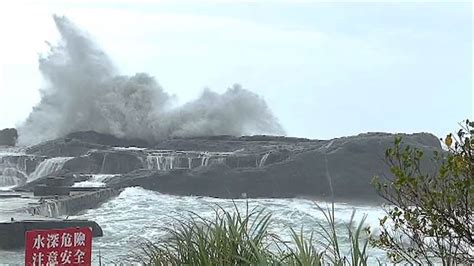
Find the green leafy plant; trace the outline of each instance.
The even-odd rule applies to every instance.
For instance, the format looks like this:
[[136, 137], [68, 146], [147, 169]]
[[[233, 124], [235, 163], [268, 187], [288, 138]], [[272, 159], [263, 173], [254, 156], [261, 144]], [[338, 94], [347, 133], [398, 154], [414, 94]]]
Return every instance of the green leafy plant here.
[[175, 219], [176, 226], [165, 229], [169, 236], [157, 243], [147, 241], [141, 245], [142, 252], [135, 257], [141, 262], [148, 265], [236, 265], [264, 264], [272, 262], [275, 255], [269, 250], [268, 246], [274, 236], [267, 231], [271, 216], [270, 214], [258, 209], [247, 210], [244, 215], [235, 207], [236, 211], [232, 213], [218, 207], [214, 209], [215, 215], [214, 219], [207, 219], [195, 213], [184, 219]]
[[[335, 211], [334, 203], [332, 203], [330, 208], [324, 209], [320, 206], [317, 206], [320, 212], [324, 215], [325, 223], [319, 223], [318, 225], [321, 230], [319, 234], [321, 238], [318, 242], [320, 246], [325, 248], [324, 256], [325, 260], [333, 265], [367, 265], [368, 256], [367, 252], [371, 233], [369, 227], [365, 227], [366, 214], [356, 225], [354, 218], [356, 213], [354, 209], [352, 213], [349, 223], [345, 225], [347, 230], [347, 234], [342, 236], [337, 233]], [[349, 253], [345, 255], [340, 245], [340, 243], [343, 237], [350, 242]]]
[[444, 265], [450, 265], [460, 263], [474, 264], [473, 212], [474, 178], [474, 148], [473, 131], [474, 123], [467, 120], [455, 136], [449, 134], [444, 140], [448, 150], [443, 153], [435, 153], [432, 162], [439, 166], [434, 174], [423, 170], [422, 166], [425, 162], [423, 151], [403, 145], [402, 138], [396, 137], [393, 149], [389, 148], [386, 152], [386, 160], [394, 177], [382, 180], [376, 177], [373, 182], [377, 191], [388, 203], [386, 207], [387, 215], [380, 220], [381, 230], [379, 237], [373, 241], [374, 245], [387, 251], [390, 258], [397, 263], [402, 261], [420, 264], [431, 264], [440, 262]]
[[[243, 214], [235, 204], [232, 212], [217, 206], [214, 210], [214, 219], [205, 218], [195, 213], [190, 213], [190, 216], [175, 220], [176, 226], [165, 228], [169, 236], [156, 242], [144, 241], [140, 246], [140, 252], [136, 252], [133, 256], [132, 261], [148, 265], [326, 265], [330, 263], [336, 265], [367, 265], [367, 249], [368, 237], [367, 230], [363, 227], [365, 218], [355, 226], [353, 220], [355, 211], [351, 217], [351, 221], [347, 226], [348, 235], [346, 239], [350, 242], [351, 249], [347, 255], [343, 255], [339, 244], [340, 238], [336, 232], [336, 223], [334, 213], [334, 205], [326, 210], [318, 206], [319, 210], [324, 214], [327, 222], [318, 224], [321, 230], [316, 234], [305, 235], [302, 229], [298, 232], [290, 228], [291, 236], [291, 242], [282, 241], [277, 235], [269, 233], [268, 229], [272, 222], [270, 213], [261, 208], [248, 209], [248, 204]], [[319, 236], [320, 240], [313, 237]]]

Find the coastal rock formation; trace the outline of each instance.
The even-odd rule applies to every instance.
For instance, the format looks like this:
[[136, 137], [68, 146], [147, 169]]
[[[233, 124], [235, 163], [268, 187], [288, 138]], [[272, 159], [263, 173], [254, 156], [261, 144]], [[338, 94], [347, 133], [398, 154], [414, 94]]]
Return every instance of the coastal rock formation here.
[[15, 146], [18, 136], [17, 130], [13, 128], [6, 128], [2, 130], [0, 130], [0, 146]]
[[81, 211], [94, 208], [113, 197], [117, 196], [121, 191], [108, 188], [104, 189], [99, 189], [95, 191], [81, 191], [81, 193], [76, 192], [74, 195], [59, 197], [51, 199], [47, 197], [44, 202], [35, 206], [29, 206], [25, 211], [33, 215], [40, 215], [40, 216], [53, 218], [68, 215], [74, 215]]
[[[190, 169], [173, 170], [168, 172], [139, 170], [110, 180], [107, 185], [114, 187], [140, 186], [161, 192], [182, 195], [200, 195], [229, 198], [237, 198], [243, 195], [250, 197], [313, 197], [343, 200], [364, 200], [372, 201], [378, 198], [370, 183], [371, 179], [376, 175], [390, 177], [390, 171], [383, 161], [385, 149], [393, 144], [394, 134], [372, 133], [324, 141], [313, 141], [295, 142], [257, 140], [238, 143], [239, 147], [255, 151], [264, 150], [269, 154], [265, 158], [255, 155], [254, 168], [248, 156], [242, 158], [246, 163], [244, 167], [236, 167], [235, 162], [239, 157], [234, 154], [219, 163], [205, 167]], [[422, 149], [428, 155], [441, 150], [439, 142], [435, 136], [428, 134], [403, 135], [404, 144]], [[432, 170], [428, 164], [424, 164], [427, 170]]]
[[68, 173], [80, 173], [99, 174], [97, 173], [106, 174], [118, 174], [127, 173], [131, 171], [145, 167], [145, 155], [142, 153], [138, 153], [131, 151], [107, 150], [93, 150], [85, 155], [73, 158], [64, 163], [63, 168], [63, 172]]
[[84, 142], [97, 144], [118, 147], [146, 147], [150, 144], [144, 140], [136, 139], [128, 139], [118, 138], [114, 136], [106, 134], [102, 134], [94, 131], [84, 131], [80, 132], [76, 132], [68, 134], [66, 138], [78, 140]]
[[52, 157], [74, 157], [81, 156], [86, 154], [92, 150], [97, 150], [106, 149], [109, 147], [107, 146], [89, 142], [85, 142], [77, 139], [65, 138], [60, 138], [54, 140], [43, 142], [37, 145], [33, 146], [27, 148], [26, 153], [34, 155]]
[[[376, 175], [390, 177], [390, 171], [383, 161], [386, 148], [392, 146], [396, 135], [385, 133], [369, 133], [329, 140], [316, 140], [270, 136], [217, 136], [169, 139], [149, 145], [144, 142], [125, 140], [94, 132], [77, 132], [66, 137], [42, 143], [26, 150], [29, 155], [48, 157], [42, 165], [61, 162], [60, 166], [44, 166], [43, 169], [52, 169], [56, 172], [43, 171], [35, 184], [40, 184], [45, 176], [53, 175], [66, 177], [72, 185], [81, 174], [119, 174], [104, 181], [109, 187], [122, 188], [129, 186], [139, 186], [165, 193], [181, 195], [198, 195], [231, 198], [241, 197], [244, 193], [247, 197], [321, 197], [348, 200], [371, 200], [378, 199], [369, 181]], [[428, 157], [434, 151], [442, 151], [439, 141], [435, 136], [427, 133], [401, 134], [403, 144], [422, 149]], [[22, 189], [32, 189], [27, 184]], [[434, 170], [426, 163], [427, 170]]]

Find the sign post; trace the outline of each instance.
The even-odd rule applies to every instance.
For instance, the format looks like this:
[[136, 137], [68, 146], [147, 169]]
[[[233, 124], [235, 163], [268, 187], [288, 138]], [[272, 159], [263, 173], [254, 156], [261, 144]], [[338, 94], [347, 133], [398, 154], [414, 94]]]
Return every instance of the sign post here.
[[25, 250], [25, 265], [30, 266], [76, 265], [91, 265], [92, 245], [92, 230], [88, 227], [81, 228], [71, 228], [47, 230], [26, 231]]

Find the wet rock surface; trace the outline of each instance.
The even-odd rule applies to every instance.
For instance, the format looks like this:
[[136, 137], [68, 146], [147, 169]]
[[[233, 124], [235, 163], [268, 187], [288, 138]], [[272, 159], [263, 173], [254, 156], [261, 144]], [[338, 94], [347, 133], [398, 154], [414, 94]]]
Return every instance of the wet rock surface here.
[[[164, 193], [183, 195], [198, 195], [229, 198], [238, 198], [244, 193], [249, 197], [297, 197], [304, 196], [330, 198], [345, 200], [364, 200], [371, 201], [379, 199], [370, 183], [374, 175], [391, 177], [389, 170], [383, 161], [385, 150], [393, 144], [395, 135], [384, 133], [370, 133], [324, 141], [315, 140], [261, 136], [239, 138], [226, 136], [202, 138], [174, 139], [164, 141], [152, 148], [163, 150], [173, 150], [191, 151], [197, 148], [211, 152], [205, 156], [187, 153], [167, 155], [173, 157], [175, 166], [168, 169], [165, 161], [160, 167], [147, 167], [126, 173], [119, 178], [114, 178], [106, 181], [108, 186], [119, 188], [130, 186], [139, 186]], [[422, 149], [428, 157], [435, 151], [442, 151], [438, 139], [431, 134], [421, 133], [419, 134], [401, 135], [405, 144]], [[160, 158], [169, 158], [162, 154]], [[433, 170], [426, 164], [427, 170]], [[186, 158], [190, 161], [186, 165]]]
[[[376, 175], [390, 177], [389, 169], [384, 162], [385, 149], [392, 146], [396, 135], [385, 133], [369, 133], [329, 140], [316, 140], [270, 136], [246, 136], [242, 137], [220, 136], [169, 139], [153, 144], [149, 144], [135, 140], [122, 140], [115, 137], [94, 132], [78, 132], [61, 139], [45, 142], [30, 148], [26, 151], [29, 155], [42, 156], [47, 158], [59, 156], [66, 159], [54, 175], [66, 177], [70, 185], [74, 183], [81, 174], [120, 174], [120, 176], [104, 180], [108, 187], [123, 188], [129, 186], [139, 186], [165, 193], [181, 195], [197, 195], [230, 198], [236, 198], [245, 193], [249, 197], [298, 197], [303, 196], [331, 198], [347, 200], [367, 200], [372, 201], [378, 198], [369, 182]], [[429, 156], [435, 151], [441, 151], [439, 140], [433, 135], [426, 133], [401, 134], [404, 144], [421, 149]], [[27, 185], [17, 188], [31, 191], [32, 187]], [[42, 177], [34, 181], [36, 185], [44, 183]], [[128, 147], [116, 147], [122, 145]]]
[[56, 195], [53, 197], [45, 197], [43, 201], [35, 206], [29, 206], [24, 211], [33, 215], [37, 215], [54, 218], [66, 215], [73, 215], [84, 210], [94, 208], [113, 197], [117, 196], [121, 191], [109, 188], [104, 188], [93, 191], [76, 191], [69, 196], [60, 196]]
[[81, 156], [87, 154], [91, 150], [97, 150], [106, 149], [109, 147], [107, 146], [94, 143], [86, 142], [77, 139], [65, 138], [62, 138], [54, 140], [48, 141], [27, 148], [26, 153], [40, 156], [55, 157], [74, 157]]

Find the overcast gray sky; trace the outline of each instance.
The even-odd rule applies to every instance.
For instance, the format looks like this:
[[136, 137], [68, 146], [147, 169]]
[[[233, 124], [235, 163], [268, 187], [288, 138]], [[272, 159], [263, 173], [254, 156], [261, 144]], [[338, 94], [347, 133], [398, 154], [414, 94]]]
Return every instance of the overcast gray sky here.
[[0, 3], [0, 128], [12, 127], [23, 121], [40, 98], [39, 90], [44, 84], [37, 68], [38, 53], [46, 51], [45, 39], [55, 44], [58, 38], [51, 14], [65, 15], [93, 37], [110, 56], [123, 74], [131, 75], [137, 72], [146, 72], [154, 76], [167, 92], [175, 95], [181, 103], [197, 98], [205, 86], [221, 93], [236, 82], [263, 97], [290, 136], [317, 138], [329, 138], [371, 131], [402, 132], [431, 132], [439, 136], [455, 130], [458, 122], [466, 118], [474, 118], [472, 78], [473, 42], [472, 3], [428, 3], [418, 2], [386, 3], [382, 2], [360, 3], [293, 1], [117, 1], [43, 1], [32, 3]]

